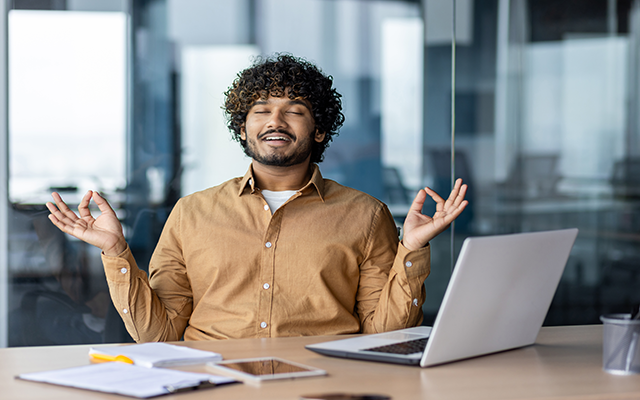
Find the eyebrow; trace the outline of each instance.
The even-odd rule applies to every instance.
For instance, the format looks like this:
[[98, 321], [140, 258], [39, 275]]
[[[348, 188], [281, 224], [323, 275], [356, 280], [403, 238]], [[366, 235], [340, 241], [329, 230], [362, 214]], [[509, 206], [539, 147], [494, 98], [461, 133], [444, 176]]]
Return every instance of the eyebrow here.
[[[308, 104], [307, 105], [304, 101], [297, 99], [290, 99], [289, 102], [290, 105], [296, 104], [304, 106], [308, 109], [311, 110], [311, 109]], [[266, 105], [269, 103], [265, 100], [258, 100], [252, 104], [251, 107], [253, 107], [257, 105]]]

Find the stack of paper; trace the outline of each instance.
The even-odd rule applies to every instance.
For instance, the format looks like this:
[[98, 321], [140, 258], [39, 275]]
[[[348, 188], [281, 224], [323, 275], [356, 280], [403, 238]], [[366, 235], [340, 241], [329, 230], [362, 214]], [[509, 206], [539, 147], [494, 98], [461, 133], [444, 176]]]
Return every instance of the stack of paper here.
[[97, 359], [99, 355], [113, 357], [124, 356], [132, 361], [135, 365], [149, 368], [154, 367], [169, 367], [185, 365], [198, 364], [222, 360], [222, 356], [217, 353], [164, 343], [144, 343], [121, 346], [115, 346], [91, 348], [89, 354]]
[[188, 390], [215, 386], [235, 382], [234, 379], [207, 374], [186, 372], [168, 369], [148, 368], [117, 362], [109, 362], [59, 370], [21, 374], [16, 378], [26, 380], [49, 383], [59, 385], [142, 398], [146, 398]]

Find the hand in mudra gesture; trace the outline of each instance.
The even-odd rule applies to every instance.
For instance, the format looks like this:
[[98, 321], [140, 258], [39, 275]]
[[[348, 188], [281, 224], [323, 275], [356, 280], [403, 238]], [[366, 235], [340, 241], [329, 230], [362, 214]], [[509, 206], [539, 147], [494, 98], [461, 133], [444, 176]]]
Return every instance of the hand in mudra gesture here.
[[[52, 193], [55, 204], [49, 202], [45, 205], [51, 213], [49, 217], [53, 224], [62, 231], [101, 249], [105, 255], [116, 256], [126, 249], [126, 243], [123, 232], [122, 226], [114, 211], [105, 199], [96, 192], [88, 191], [81, 201], [78, 207], [79, 216], [67, 206], [58, 193]], [[91, 198], [95, 202], [101, 213], [97, 218], [93, 217], [89, 209]]]
[[[462, 179], [457, 179], [449, 196], [446, 201], [434, 191], [427, 187], [419, 191], [412, 204], [405, 220], [403, 230], [403, 243], [406, 248], [410, 250], [416, 250], [425, 246], [431, 240], [443, 231], [456, 219], [469, 203], [464, 199], [468, 185], [462, 183]], [[432, 217], [422, 214], [422, 209], [428, 194], [436, 203], [436, 212]]]

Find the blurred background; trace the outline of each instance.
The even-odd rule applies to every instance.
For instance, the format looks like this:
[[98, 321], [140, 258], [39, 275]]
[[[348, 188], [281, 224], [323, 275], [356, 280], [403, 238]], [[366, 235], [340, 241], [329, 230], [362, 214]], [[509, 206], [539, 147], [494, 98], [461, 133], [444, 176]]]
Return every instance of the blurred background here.
[[286, 52], [309, 59], [331, 76], [342, 97], [346, 122], [320, 166], [324, 176], [368, 193], [387, 203], [400, 227], [415, 192], [426, 184], [442, 194], [449, 192], [454, 175], [468, 182], [470, 205], [452, 227], [432, 242], [432, 272], [426, 283], [425, 325], [433, 324], [461, 244], [465, 237], [575, 227], [581, 229], [545, 323], [549, 325], [595, 324], [602, 313], [629, 311], [640, 299], [640, 0], [22, 0], [0, 0], [0, 88], [7, 96], [0, 96], [0, 173], [4, 183], [0, 188], [0, 347], [38, 345], [122, 342], [131, 341], [111, 303], [98, 250], [59, 232], [48, 220], [45, 205], [54, 189], [75, 205], [88, 189], [101, 191], [116, 209], [139, 267], [145, 269], [167, 216], [179, 197], [244, 174], [249, 164], [237, 143], [231, 141], [222, 110], [223, 94], [240, 70], [250, 65], [255, 56]]

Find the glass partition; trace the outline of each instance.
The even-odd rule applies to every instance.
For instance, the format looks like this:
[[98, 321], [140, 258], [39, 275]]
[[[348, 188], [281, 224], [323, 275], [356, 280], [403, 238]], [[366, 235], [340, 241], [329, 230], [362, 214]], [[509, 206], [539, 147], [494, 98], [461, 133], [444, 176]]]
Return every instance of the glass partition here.
[[[456, 72], [457, 128], [456, 154], [466, 159], [469, 183], [475, 187], [469, 234], [476, 235], [577, 227], [580, 232], [545, 324], [578, 324], [599, 323], [598, 316], [608, 312], [629, 312], [633, 304], [640, 302], [638, 268], [640, 264], [638, 174], [636, 169], [638, 154], [638, 66], [637, 25], [639, 5], [637, 1], [582, 2], [554, 1], [474, 1], [474, 35], [472, 43], [457, 45], [458, 65]], [[428, 67], [446, 56], [435, 55], [427, 66], [427, 81], [437, 79], [436, 72]], [[447, 108], [434, 102], [427, 105], [426, 114], [447, 112]], [[430, 96], [443, 98], [449, 93], [445, 88]]]
[[[223, 93], [238, 72], [259, 55], [287, 52], [311, 60], [332, 76], [343, 101], [346, 123], [321, 164], [323, 175], [386, 201], [400, 227], [416, 191], [427, 184], [443, 195], [451, 189], [452, 173], [468, 182], [470, 205], [451, 228], [432, 242], [432, 272], [426, 282], [425, 325], [433, 323], [464, 237], [574, 227], [581, 230], [545, 324], [597, 324], [600, 313], [625, 312], [640, 301], [640, 180], [640, 79], [639, 75], [640, 1], [623, 0], [578, 3], [566, 0], [406, 0], [241, 0], [230, 2], [202, 0], [80, 0], [34, 2], [14, 0], [9, 8], [9, 140], [8, 281], [8, 346], [130, 341], [109, 300], [98, 251], [54, 230], [43, 206], [51, 189], [59, 190], [72, 204], [88, 189], [102, 190], [119, 212], [128, 241], [141, 268], [145, 269], [167, 215], [179, 197], [243, 174], [250, 162], [230, 138], [221, 109]], [[17, 30], [20, 17], [46, 15], [79, 19], [82, 43], [60, 39], [65, 32], [74, 32], [72, 22], [58, 28]], [[102, 18], [112, 18], [114, 31], [106, 36], [91, 36]], [[47, 37], [55, 42], [40, 49], [21, 46], [46, 44], [37, 37]], [[73, 142], [75, 151], [68, 151], [64, 144]]]

